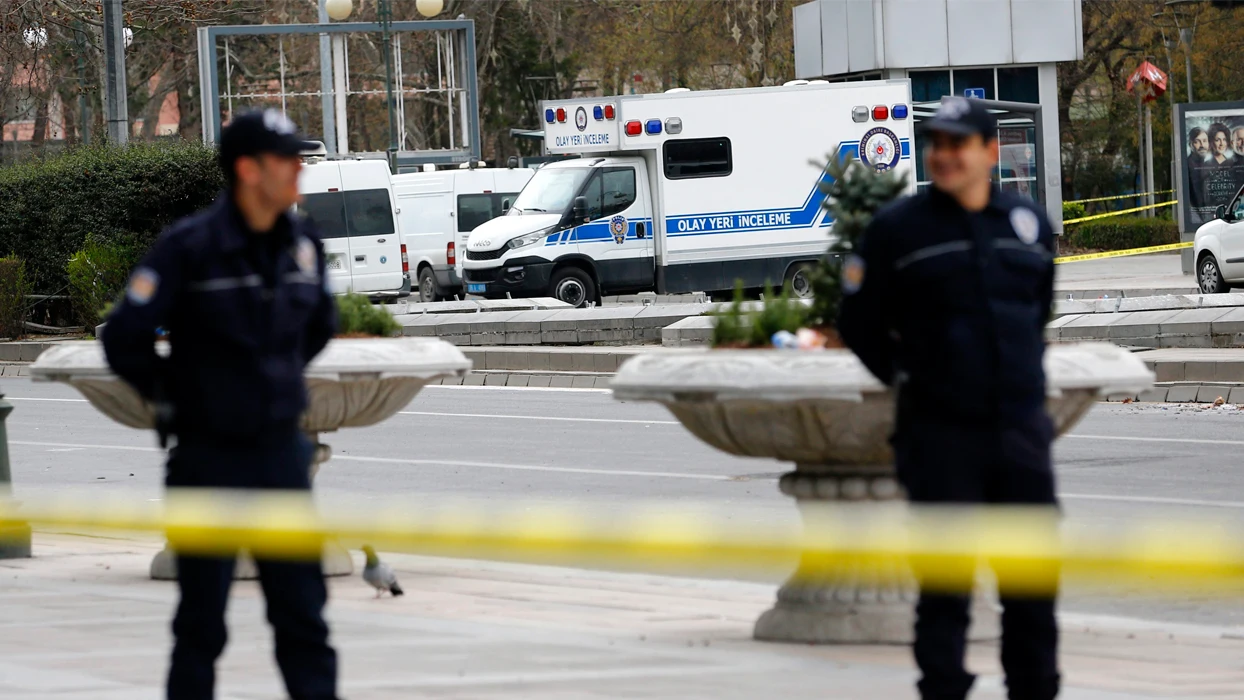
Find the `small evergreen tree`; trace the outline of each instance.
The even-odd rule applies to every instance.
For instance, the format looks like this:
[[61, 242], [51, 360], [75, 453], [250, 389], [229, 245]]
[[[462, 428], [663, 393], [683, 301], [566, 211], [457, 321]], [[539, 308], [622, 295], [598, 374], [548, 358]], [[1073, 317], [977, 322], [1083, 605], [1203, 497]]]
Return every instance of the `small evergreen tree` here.
[[813, 300], [809, 321], [814, 326], [828, 328], [835, 325], [839, 315], [843, 295], [841, 275], [843, 259], [857, 249], [859, 241], [877, 211], [902, 193], [907, 185], [907, 174], [900, 175], [894, 171], [880, 171], [866, 166], [851, 156], [842, 159], [831, 156], [824, 170], [827, 176], [820, 185], [821, 191], [827, 195], [823, 205], [829, 211], [833, 221], [831, 232], [834, 239], [822, 261], [812, 272]]

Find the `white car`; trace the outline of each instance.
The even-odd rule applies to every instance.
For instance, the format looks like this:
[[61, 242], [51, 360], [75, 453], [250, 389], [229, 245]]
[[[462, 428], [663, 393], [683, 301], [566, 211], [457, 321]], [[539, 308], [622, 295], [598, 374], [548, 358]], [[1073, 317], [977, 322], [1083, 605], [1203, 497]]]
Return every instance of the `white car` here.
[[1195, 270], [1200, 291], [1205, 294], [1229, 292], [1233, 287], [1244, 287], [1244, 188], [1228, 205], [1218, 207], [1215, 219], [1201, 226], [1197, 231], [1194, 238]]

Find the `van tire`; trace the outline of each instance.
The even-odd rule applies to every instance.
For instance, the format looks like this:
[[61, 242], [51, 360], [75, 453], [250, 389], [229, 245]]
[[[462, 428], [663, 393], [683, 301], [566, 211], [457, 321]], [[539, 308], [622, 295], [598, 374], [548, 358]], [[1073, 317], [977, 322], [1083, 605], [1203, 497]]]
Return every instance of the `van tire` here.
[[436, 282], [434, 273], [430, 267], [422, 267], [418, 274], [418, 280], [419, 300], [424, 303], [442, 301], [445, 297], [439, 293]]
[[550, 296], [578, 308], [586, 307], [589, 302], [596, 300], [596, 291], [595, 284], [590, 275], [582, 269], [575, 267], [564, 267], [554, 273], [550, 283]]
[[813, 263], [802, 262], [791, 265], [788, 271], [784, 287], [791, 299], [811, 299], [813, 295], [812, 281]]

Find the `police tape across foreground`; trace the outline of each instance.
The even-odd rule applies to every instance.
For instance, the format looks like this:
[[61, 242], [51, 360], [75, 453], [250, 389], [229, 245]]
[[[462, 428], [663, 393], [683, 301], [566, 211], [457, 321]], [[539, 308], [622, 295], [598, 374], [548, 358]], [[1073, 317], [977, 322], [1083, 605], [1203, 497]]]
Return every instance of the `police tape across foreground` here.
[[755, 519], [709, 507], [641, 505], [605, 515], [581, 505], [497, 506], [440, 501], [433, 505], [394, 498], [361, 508], [337, 507], [321, 514], [306, 492], [266, 492], [194, 489], [171, 492], [164, 503], [73, 495], [0, 503], [0, 530], [16, 521], [62, 533], [113, 531], [164, 533], [180, 553], [218, 555], [244, 549], [268, 559], [315, 559], [329, 537], [344, 545], [438, 556], [491, 559], [543, 564], [619, 568], [663, 573], [786, 574], [798, 563], [796, 577], [819, 581], [891, 575], [909, 565], [926, 585], [955, 591], [970, 588], [977, 563], [986, 562], [995, 570], [1001, 590], [1027, 594], [1054, 593], [1060, 576], [1093, 583], [1126, 584], [1161, 592], [1189, 591], [1238, 594], [1244, 584], [1244, 541], [1219, 526], [1173, 526], [1163, 522], [1103, 529], [1063, 520], [1055, 509], [1035, 507], [916, 507], [839, 504], [806, 512], [803, 532], [784, 525], [758, 526]]

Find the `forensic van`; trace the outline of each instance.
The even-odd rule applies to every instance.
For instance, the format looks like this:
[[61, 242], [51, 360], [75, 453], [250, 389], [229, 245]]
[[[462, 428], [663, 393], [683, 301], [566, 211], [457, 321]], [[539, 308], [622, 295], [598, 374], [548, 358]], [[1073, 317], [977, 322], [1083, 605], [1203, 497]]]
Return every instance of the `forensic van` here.
[[823, 209], [822, 166], [830, 157], [855, 156], [871, 168], [907, 170], [911, 167], [913, 131], [908, 80], [808, 84], [698, 92], [683, 90], [657, 94], [547, 102], [541, 105], [545, 148], [549, 154], [580, 156], [541, 166], [504, 216], [483, 223], [470, 236], [463, 264], [467, 293], [489, 297], [551, 296], [580, 307], [604, 295], [650, 291], [661, 293], [726, 292], [740, 282], [747, 288], [786, 284], [798, 297], [811, 296], [808, 271], [828, 247], [831, 220]]
[[338, 160], [318, 162], [311, 159], [300, 175], [299, 190], [303, 200], [297, 208], [315, 222], [325, 247], [328, 285], [331, 292], [338, 294], [354, 292], [376, 299], [393, 298], [410, 294], [410, 279], [404, 268], [404, 255], [396, 222], [396, 211], [388, 163], [382, 160]]
[[393, 175], [392, 180], [399, 213], [399, 226], [406, 249], [412, 276], [421, 301], [432, 302], [463, 294], [460, 250], [465, 250], [469, 234], [478, 226], [504, 213], [535, 172], [532, 168], [458, 168]]

